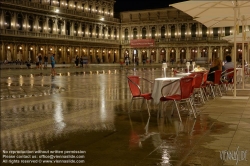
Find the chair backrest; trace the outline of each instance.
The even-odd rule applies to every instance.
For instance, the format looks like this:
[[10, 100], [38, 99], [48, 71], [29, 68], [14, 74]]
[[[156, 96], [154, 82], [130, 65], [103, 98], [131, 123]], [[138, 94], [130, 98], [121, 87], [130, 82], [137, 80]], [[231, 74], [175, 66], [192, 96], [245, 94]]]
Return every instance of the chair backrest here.
[[203, 74], [205, 73], [201, 72], [197, 72], [195, 73], [196, 75], [194, 78], [194, 88], [200, 88], [203, 82]]
[[206, 83], [208, 74], [208, 72], [204, 72], [203, 77], [203, 83]]
[[216, 70], [214, 74], [214, 84], [220, 84], [220, 80], [222, 71], [220, 70]]
[[226, 73], [226, 79], [230, 82], [232, 83], [234, 79], [234, 68], [230, 68], [226, 70], [227, 75]]
[[193, 85], [193, 79], [195, 78], [191, 77], [183, 77], [183, 79], [182, 77], [180, 81], [181, 97], [183, 99], [185, 99], [190, 97], [192, 93]]
[[229, 68], [231, 69], [227, 69], [226, 72], [226, 73], [230, 73], [228, 74], [227, 75], [227, 79], [233, 79], [234, 77], [234, 71], [233, 73], [234, 69], [235, 68]]
[[132, 96], [140, 96], [141, 94], [141, 90], [139, 85], [140, 81], [140, 80], [139, 76], [127, 76], [128, 80], [128, 83]]

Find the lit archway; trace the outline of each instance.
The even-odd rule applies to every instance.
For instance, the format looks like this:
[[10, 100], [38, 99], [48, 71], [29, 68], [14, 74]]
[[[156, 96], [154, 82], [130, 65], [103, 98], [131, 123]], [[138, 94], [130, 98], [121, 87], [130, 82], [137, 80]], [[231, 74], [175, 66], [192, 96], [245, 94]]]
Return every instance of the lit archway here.
[[161, 62], [166, 62], [167, 61], [166, 56], [166, 50], [164, 49], [163, 48], [160, 52], [160, 58]]

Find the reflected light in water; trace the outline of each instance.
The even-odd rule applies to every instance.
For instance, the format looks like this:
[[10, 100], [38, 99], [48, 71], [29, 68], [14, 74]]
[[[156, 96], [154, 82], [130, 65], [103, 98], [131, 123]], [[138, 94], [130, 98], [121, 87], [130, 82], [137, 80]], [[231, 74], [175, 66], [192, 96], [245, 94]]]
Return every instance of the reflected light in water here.
[[24, 81], [23, 80], [22, 76], [21, 78], [20, 76], [19, 82], [20, 86], [22, 86]]
[[11, 86], [12, 80], [10, 79], [7, 80], [8, 86]]
[[34, 84], [34, 79], [30, 79], [30, 83], [32, 87]]
[[[57, 134], [62, 132], [62, 131], [66, 126], [67, 125], [63, 122], [64, 120], [63, 111], [61, 103], [57, 102], [56, 105], [54, 117], [55, 122], [55, 126], [56, 132]], [[57, 100], [56, 97], [55, 100]]]
[[105, 94], [106, 84], [103, 83], [106, 82], [106, 77], [102, 75], [100, 78], [99, 85], [100, 83], [100, 94], [99, 92], [100, 96], [100, 101], [101, 99], [100, 103], [101, 102], [100, 111], [101, 115], [100, 113], [101, 118], [100, 116], [102, 122], [103, 122], [105, 121], [107, 116], [106, 109], [106, 103]]
[[[53, 100], [55, 104], [54, 116], [55, 124], [55, 129], [57, 134], [61, 133], [66, 126], [65, 122], [64, 124], [64, 119], [63, 110], [62, 101], [60, 97], [56, 95], [54, 95], [53, 98]], [[55, 77], [53, 77], [51, 81], [51, 91], [53, 92], [55, 88], [56, 84], [55, 86], [55, 81], [56, 81], [59, 83], [61, 82], [61, 79], [57, 79], [55, 80]], [[68, 74], [70, 74], [69, 71]]]
[[170, 156], [167, 150], [168, 149], [163, 149], [162, 154], [162, 164], [168, 164], [170, 160]]

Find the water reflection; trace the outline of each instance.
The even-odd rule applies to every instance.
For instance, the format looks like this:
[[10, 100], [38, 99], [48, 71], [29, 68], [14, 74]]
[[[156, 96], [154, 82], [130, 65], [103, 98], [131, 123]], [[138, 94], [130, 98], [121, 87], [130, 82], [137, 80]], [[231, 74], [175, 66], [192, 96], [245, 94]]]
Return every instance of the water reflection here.
[[[54, 117], [55, 123], [55, 128], [56, 134], [57, 134], [61, 133], [66, 126], [66, 123], [64, 121], [63, 109], [62, 105], [62, 101], [60, 95], [53, 95], [52, 97], [53, 103], [55, 103]], [[56, 92], [53, 91], [56, 91], [56, 76], [51, 76], [51, 84], [50, 88], [51, 87], [50, 91], [52, 94]]]
[[55, 126], [56, 134], [61, 133], [66, 126], [66, 123], [64, 123], [64, 119], [63, 112], [62, 104], [60, 100], [60, 98], [55, 97], [54, 100], [55, 98], [56, 106], [54, 116], [55, 122]]

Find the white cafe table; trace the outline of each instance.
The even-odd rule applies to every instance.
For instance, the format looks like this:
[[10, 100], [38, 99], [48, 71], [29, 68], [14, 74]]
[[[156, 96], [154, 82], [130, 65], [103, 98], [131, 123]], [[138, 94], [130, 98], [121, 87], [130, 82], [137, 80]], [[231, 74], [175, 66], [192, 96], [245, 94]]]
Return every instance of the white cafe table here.
[[[181, 77], [167, 77], [163, 78], [156, 78], [154, 82], [152, 93], [152, 95], [151, 95], [153, 99], [155, 104], [158, 104], [160, 101], [161, 96], [162, 98], [161, 90], [163, 86], [167, 84], [176, 80], [180, 80]], [[181, 82], [177, 81], [176, 82], [164, 88], [164, 95], [168, 95], [179, 94], [181, 93], [180, 87], [180, 83]]]
[[176, 73], [177, 78], [178, 77], [182, 77], [190, 75], [192, 73]]

